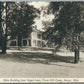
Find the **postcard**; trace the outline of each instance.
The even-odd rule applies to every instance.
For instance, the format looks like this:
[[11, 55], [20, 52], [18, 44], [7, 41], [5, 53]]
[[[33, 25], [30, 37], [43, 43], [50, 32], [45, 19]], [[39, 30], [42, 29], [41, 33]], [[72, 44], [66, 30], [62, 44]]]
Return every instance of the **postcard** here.
[[84, 1], [14, 1], [10, 0], [12, 1], [0, 1], [0, 83], [20, 83], [18, 84], [23, 83], [28, 84], [33, 83], [33, 84], [37, 83], [42, 84], [46, 83], [51, 84], [79, 84], [84, 83]]

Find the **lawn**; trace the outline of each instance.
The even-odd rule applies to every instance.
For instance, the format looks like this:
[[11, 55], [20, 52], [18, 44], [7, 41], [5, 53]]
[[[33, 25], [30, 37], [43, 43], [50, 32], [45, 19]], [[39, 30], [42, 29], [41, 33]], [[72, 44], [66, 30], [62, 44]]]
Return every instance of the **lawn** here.
[[27, 78], [25, 77], [30, 78], [37, 78], [35, 77], [40, 78], [38, 77], [43, 78], [57, 78], [55, 77], [59, 78], [64, 77], [66, 78], [75, 77], [79, 78], [77, 77], [84, 77], [84, 59], [83, 57], [84, 53], [79, 53], [81, 54], [81, 58], [79, 64], [74, 64], [74, 53], [70, 52], [58, 52], [56, 53], [58, 54], [54, 55], [50, 53], [36, 52], [6, 52], [8, 53], [4, 55], [0, 54], [0, 75], [1, 79], [3, 77], [10, 77], [14, 78], [12, 77], [24, 78], [22, 77]]

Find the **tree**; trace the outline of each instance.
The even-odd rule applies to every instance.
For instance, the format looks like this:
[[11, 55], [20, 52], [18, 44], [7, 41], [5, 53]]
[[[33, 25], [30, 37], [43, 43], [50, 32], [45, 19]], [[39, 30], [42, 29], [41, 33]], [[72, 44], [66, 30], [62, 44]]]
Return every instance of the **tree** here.
[[2, 53], [6, 53], [5, 50], [6, 42], [6, 38], [5, 40], [6, 35], [4, 31], [5, 29], [3, 24], [5, 23], [5, 19], [3, 13], [4, 15], [4, 10], [5, 6], [4, 8], [4, 2], [0, 2], [0, 46], [2, 50]]
[[[32, 6], [28, 5], [27, 1], [26, 3], [24, 2], [17, 2], [19, 3], [15, 2], [13, 3], [8, 3], [10, 4], [9, 9], [8, 18], [9, 16], [8, 25], [11, 32], [10, 33], [12, 38], [17, 37], [18, 37], [18, 46], [21, 47], [22, 46], [21, 41], [22, 41], [22, 37], [28, 36], [32, 30], [32, 24], [34, 24], [34, 20], [37, 15], [38, 10], [36, 9]], [[13, 13], [10, 12], [11, 10], [12, 12]], [[12, 6], [12, 10], [11, 8]]]
[[[18, 45], [20, 48], [21, 44], [21, 41], [23, 36], [28, 35], [32, 30], [32, 24], [34, 23], [34, 19], [37, 15], [37, 12], [40, 12], [32, 6], [30, 6], [29, 7], [28, 2], [0, 2], [0, 43], [2, 50], [3, 55], [5, 52], [6, 54], [7, 44], [7, 37], [8, 35], [12, 37], [12, 38], [17, 36], [18, 38]], [[2, 27], [2, 22], [5, 22], [3, 23], [7, 26], [6, 27]], [[5, 9], [5, 13], [4, 11]], [[2, 18], [3, 17], [5, 18]]]
[[53, 21], [54, 27], [52, 28], [47, 29], [46, 32], [47, 33], [48, 33], [46, 36], [49, 40], [50, 41], [55, 43], [56, 46], [57, 44], [60, 45], [55, 48], [57, 49], [62, 45], [67, 45], [67, 49], [68, 48], [74, 51], [75, 53], [75, 60], [74, 58], [75, 63], [78, 63], [79, 59], [79, 45], [80, 41], [79, 39], [81, 31], [84, 29], [83, 26], [83, 22], [81, 20], [81, 8], [80, 6], [81, 2], [51, 2], [49, 7], [49, 11], [51, 9], [50, 13], [51, 12], [55, 15], [55, 19]]
[[2, 39], [2, 24], [1, 26], [2, 18], [2, 13], [1, 15], [2, 11], [2, 3], [0, 1], [0, 48], [1, 46], [2, 41], [1, 43]]

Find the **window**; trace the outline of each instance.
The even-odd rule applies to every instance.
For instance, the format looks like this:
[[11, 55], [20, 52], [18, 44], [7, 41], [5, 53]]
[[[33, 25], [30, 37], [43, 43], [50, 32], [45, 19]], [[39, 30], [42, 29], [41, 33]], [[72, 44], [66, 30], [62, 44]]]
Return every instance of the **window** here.
[[42, 35], [41, 34], [37, 34], [38, 39], [41, 39]]
[[23, 46], [27, 46], [27, 40], [23, 40]]
[[16, 46], [16, 41], [11, 41], [10, 46]]

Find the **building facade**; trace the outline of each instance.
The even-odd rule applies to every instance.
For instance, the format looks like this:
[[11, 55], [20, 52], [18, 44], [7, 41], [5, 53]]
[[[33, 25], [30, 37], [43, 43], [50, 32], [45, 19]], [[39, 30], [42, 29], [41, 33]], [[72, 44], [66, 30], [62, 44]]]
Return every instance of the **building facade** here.
[[[46, 47], [46, 43], [45, 45], [46, 41], [44, 40], [43, 40], [42, 36], [42, 32], [35, 28], [34, 28], [32, 32], [31, 31], [30, 35], [27, 36], [29, 37], [24, 38], [23, 36], [22, 39], [22, 43], [21, 41], [22, 47], [32, 46], [30, 47]], [[8, 41], [7, 46], [9, 47], [14, 46], [18, 46], [18, 41], [17, 36], [16, 38], [11, 40], [11, 39]]]

